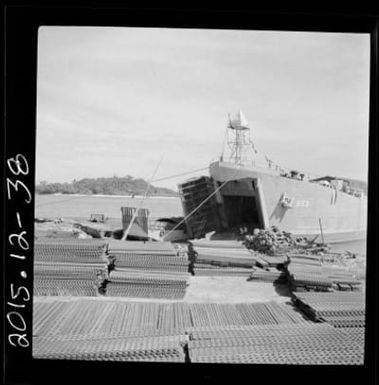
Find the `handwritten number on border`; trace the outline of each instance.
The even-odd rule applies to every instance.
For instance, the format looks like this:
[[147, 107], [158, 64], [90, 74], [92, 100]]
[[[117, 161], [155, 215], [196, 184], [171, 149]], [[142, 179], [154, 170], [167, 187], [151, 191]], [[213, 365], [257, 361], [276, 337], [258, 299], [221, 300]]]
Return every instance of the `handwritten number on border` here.
[[[28, 175], [29, 171], [28, 163], [25, 157], [21, 154], [17, 154], [15, 158], [9, 158], [7, 161], [8, 166], [11, 172], [15, 175], [19, 175], [20, 173], [24, 175]], [[14, 170], [13, 165], [16, 165], [17, 170]], [[22, 165], [24, 165], [25, 169], [22, 168]], [[22, 163], [20, 160], [21, 157]]]
[[14, 245], [12, 238], [17, 237], [19, 247], [23, 249], [24, 250], [28, 250], [29, 248], [29, 244], [27, 240], [25, 239], [23, 235], [27, 233], [26, 231], [23, 231], [19, 234], [11, 234], [8, 239], [9, 239], [9, 242], [13, 247]]
[[24, 183], [19, 180], [16, 180], [16, 182], [12, 182], [8, 177], [7, 180], [7, 189], [8, 197], [9, 201], [12, 197], [11, 196], [11, 192], [10, 187], [13, 187], [16, 192], [18, 192], [18, 185], [22, 185], [20, 186], [23, 187], [25, 192], [27, 193], [28, 199], [25, 199], [25, 202], [29, 204], [31, 202], [32, 198], [31, 194], [29, 190]]
[[[17, 347], [17, 346], [12, 340], [12, 338], [17, 337], [18, 337], [17, 341], [18, 345], [19, 346], [24, 348], [29, 346], [29, 342], [26, 337], [26, 334], [11, 334], [8, 336], [8, 340], [11, 345], [15, 347]], [[26, 341], [22, 343], [19, 342], [22, 341]]]
[[[23, 315], [16, 311], [11, 311], [7, 313], [6, 317], [9, 324], [16, 332], [8, 335], [8, 341], [12, 346], [25, 348], [30, 345], [26, 332], [27, 326]], [[25, 176], [29, 174], [29, 168], [27, 160], [22, 154], [18, 154], [13, 158], [6, 159], [9, 170], [13, 176], [20, 177]], [[14, 180], [8, 178], [6, 179], [7, 187], [7, 194], [8, 200], [12, 200], [14, 193], [22, 193], [25, 197], [25, 202], [29, 204], [32, 200], [32, 195], [29, 189], [24, 182], [18, 179]], [[13, 301], [19, 300], [23, 302], [28, 302], [31, 298], [29, 291], [25, 286], [16, 287], [12, 282], [10, 285], [10, 294]], [[29, 250], [29, 244], [26, 238], [27, 231], [22, 231], [19, 234], [15, 233], [9, 235], [8, 240], [10, 245], [14, 247], [18, 247], [24, 250]], [[19, 303], [7, 302], [8, 305], [17, 308], [24, 308], [25, 304]], [[10, 258], [15, 258], [23, 261], [26, 257], [22, 255], [14, 254], [10, 254]], [[22, 230], [22, 225], [19, 210], [16, 214], [18, 227]], [[16, 252], [19, 250], [13, 250]]]
[[20, 295], [20, 291], [23, 290], [24, 290], [27, 298], [23, 297], [22, 298], [23, 301], [29, 301], [30, 299], [30, 294], [27, 288], [23, 286], [22, 286], [18, 288], [16, 293], [14, 293], [14, 289], [13, 288], [14, 286], [13, 282], [10, 286], [11, 292], [11, 296], [13, 300], [18, 298], [17, 297]]

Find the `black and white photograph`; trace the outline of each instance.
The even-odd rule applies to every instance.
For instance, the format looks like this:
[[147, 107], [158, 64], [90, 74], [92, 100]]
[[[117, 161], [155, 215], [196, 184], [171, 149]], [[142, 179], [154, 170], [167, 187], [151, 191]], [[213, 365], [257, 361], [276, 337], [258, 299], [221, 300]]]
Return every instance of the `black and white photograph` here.
[[38, 31], [33, 308], [33, 359], [145, 362], [308, 365], [363, 365], [364, 361], [370, 75], [370, 35], [364, 33], [140, 27], [41, 26]]

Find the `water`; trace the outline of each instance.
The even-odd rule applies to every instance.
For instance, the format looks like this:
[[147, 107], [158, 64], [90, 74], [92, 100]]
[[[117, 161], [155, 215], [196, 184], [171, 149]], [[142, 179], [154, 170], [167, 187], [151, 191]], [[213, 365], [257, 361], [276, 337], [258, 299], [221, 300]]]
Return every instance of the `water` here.
[[[103, 214], [109, 218], [121, 219], [121, 207], [139, 207], [141, 199], [137, 197], [133, 198], [116, 196], [104, 196], [88, 195], [84, 196], [78, 195], [35, 195], [35, 217], [54, 218], [62, 217], [63, 218], [89, 218], [91, 214]], [[149, 210], [151, 218], [171, 216], [183, 216], [180, 198], [170, 197], [152, 197], [147, 199], [143, 202], [142, 207]]]

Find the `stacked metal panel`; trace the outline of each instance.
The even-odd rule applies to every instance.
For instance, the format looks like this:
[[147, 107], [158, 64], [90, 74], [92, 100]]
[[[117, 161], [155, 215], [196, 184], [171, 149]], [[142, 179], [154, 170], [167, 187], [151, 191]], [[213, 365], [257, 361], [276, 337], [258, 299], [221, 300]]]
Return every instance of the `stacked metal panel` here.
[[109, 276], [110, 281], [107, 285], [106, 292], [107, 296], [137, 297], [152, 298], [180, 299], [184, 297], [188, 283], [189, 273], [167, 272], [149, 272], [142, 270], [122, 269], [112, 270]]
[[[268, 256], [248, 249], [241, 243], [235, 240], [227, 241], [200, 240], [191, 242], [197, 255], [195, 260], [194, 269], [195, 275], [222, 275], [227, 276], [240, 275], [245, 276], [243, 268], [247, 269], [255, 266], [259, 266], [266, 269], [273, 267], [279, 268], [285, 265], [287, 258], [286, 256]], [[222, 267], [223, 270], [215, 268], [216, 267]], [[240, 270], [236, 270], [237, 266]], [[255, 276], [258, 277], [259, 273]]]
[[202, 239], [200, 240], [192, 240], [191, 243], [194, 247], [195, 249], [200, 248], [205, 248], [230, 249], [238, 249], [242, 248], [247, 250], [242, 244], [242, 243], [236, 240], [216, 240]]
[[97, 240], [93, 239], [89, 240], [59, 240], [45, 239], [36, 242], [34, 250], [34, 295], [39, 296], [97, 296], [102, 283], [106, 277], [107, 271], [107, 261], [104, 255], [104, 241]]
[[340, 329], [336, 329], [327, 324], [299, 323], [301, 324], [238, 326], [202, 331], [192, 331], [188, 347], [190, 361], [196, 363], [202, 362], [215, 363], [240, 363], [273, 364], [335, 365], [358, 365], [363, 364], [364, 354], [364, 347], [359, 340], [355, 339]]
[[290, 255], [289, 262], [286, 266], [288, 279], [293, 289], [296, 290], [299, 288], [313, 289], [321, 291], [327, 291], [332, 288], [338, 290], [353, 290], [359, 288], [361, 282], [355, 278], [352, 273], [341, 267], [323, 265], [319, 258], [314, 258], [304, 255]]
[[135, 241], [129, 242], [111, 240], [108, 249], [108, 254], [115, 258], [114, 263], [116, 268], [109, 273], [109, 281], [106, 287], [106, 295], [118, 297], [135, 297], [179, 299], [184, 297], [189, 278], [188, 267], [188, 261], [186, 255], [177, 252], [172, 244], [168, 242], [139, 242]]
[[173, 245], [169, 242], [152, 242], [130, 241], [124, 241], [110, 240], [108, 248], [108, 254], [116, 258], [115, 264], [117, 267], [137, 269], [138, 268], [148, 270], [155, 270], [182, 272], [188, 272], [188, 262], [187, 258], [176, 251]]
[[135, 303], [104, 301], [93, 301], [80, 299], [75, 301], [35, 302], [34, 306], [33, 339], [33, 358], [128, 361], [148, 361], [185, 362], [185, 355], [183, 347], [188, 338], [184, 332], [186, 322], [189, 322], [189, 313], [178, 304], [166, 303]]
[[33, 309], [34, 314], [33, 331], [33, 358], [59, 359], [184, 362], [186, 358], [186, 344], [190, 362], [199, 362], [294, 364], [363, 364], [364, 336], [360, 328], [335, 328], [327, 323], [316, 323], [306, 320], [291, 305], [274, 303], [249, 304], [215, 304], [172, 302], [162, 303], [122, 302], [124, 301], [78, 299], [73, 301], [35, 301]]
[[39, 296], [97, 296], [100, 285], [106, 273], [105, 265], [101, 264], [83, 264], [47, 263], [35, 262], [34, 267], [34, 295]]
[[239, 267], [252, 267], [255, 263], [255, 261], [251, 255], [246, 253], [243, 249], [239, 250], [238, 249], [234, 250], [230, 249], [220, 250], [207, 249], [203, 248], [200, 251], [197, 247], [196, 251], [198, 252], [197, 262], [213, 264], [218, 264], [222, 266]]
[[276, 302], [263, 302], [261, 303], [248, 303], [230, 304], [208, 303], [197, 303], [189, 304], [189, 308], [191, 316], [193, 330], [198, 330], [198, 328], [208, 328], [212, 329], [218, 327], [226, 327], [229, 325], [238, 325], [242, 326], [251, 325], [274, 324], [282, 324], [301, 323], [308, 322], [300, 313], [295, 311], [291, 305], [284, 304], [280, 304]]
[[273, 268], [263, 269], [256, 267], [255, 266], [250, 274], [249, 280], [252, 281], [259, 281], [277, 283], [286, 283], [286, 273], [277, 269]]
[[355, 277], [352, 273], [343, 268], [339, 267], [331, 266], [326, 266], [322, 265], [322, 273], [326, 276], [333, 282], [334, 286], [337, 290], [351, 290], [358, 289], [361, 284], [361, 282], [357, 279]]
[[104, 361], [131, 361], [154, 362], [185, 362], [185, 355], [181, 343], [185, 336], [181, 337], [177, 337], [176, 340], [171, 339], [153, 340], [150, 338], [141, 337], [132, 339], [130, 337], [124, 338], [119, 338], [105, 341], [103, 340], [88, 340], [79, 344], [76, 340], [72, 341], [67, 340], [63, 341], [58, 350], [54, 343], [50, 344], [45, 341], [39, 341], [35, 343], [42, 345], [42, 347], [37, 346], [36, 349], [43, 349], [44, 353], [36, 354], [34, 358], [47, 359], [72, 359]]
[[246, 326], [268, 324], [293, 324], [310, 323], [289, 304], [279, 304], [275, 302], [244, 304], [224, 304], [172, 302], [136, 302], [105, 300], [76, 299], [72, 301], [35, 301], [34, 312], [33, 331], [35, 336], [59, 339], [72, 338], [88, 338], [128, 336], [161, 335], [181, 334], [186, 331], [201, 330], [214, 330], [218, 327], [226, 328], [232, 325]]
[[106, 244], [105, 240], [93, 239], [44, 239], [35, 241], [34, 248], [34, 261], [49, 262], [76, 263], [87, 263], [91, 264], [96, 263], [103, 263], [104, 261], [103, 257]]
[[227, 241], [209, 240], [201, 240], [197, 241], [191, 241], [191, 245], [195, 251], [194, 272], [194, 276], [240, 276], [248, 278], [249, 274], [249, 270], [256, 262], [251, 252], [245, 248], [246, 247], [239, 242], [234, 240]]
[[247, 268], [229, 267], [223, 267], [219, 266], [200, 263], [196, 263], [194, 272], [195, 276], [216, 276], [237, 277], [241, 277], [248, 278], [251, 271], [252, 270]]
[[295, 293], [293, 300], [296, 306], [315, 321], [322, 321], [327, 322], [336, 327], [365, 327], [365, 295], [361, 292], [334, 292], [330, 293]]
[[324, 275], [321, 268], [321, 263], [315, 260], [291, 257], [289, 262], [286, 267], [287, 273], [287, 278], [293, 290], [297, 290], [298, 288], [313, 289], [322, 291], [326, 291], [332, 288], [333, 283], [331, 279]]

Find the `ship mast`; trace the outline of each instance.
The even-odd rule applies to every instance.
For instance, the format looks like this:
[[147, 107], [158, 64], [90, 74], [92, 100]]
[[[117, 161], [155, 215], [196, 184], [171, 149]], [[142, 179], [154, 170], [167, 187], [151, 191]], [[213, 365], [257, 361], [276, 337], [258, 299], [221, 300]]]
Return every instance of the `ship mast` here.
[[235, 117], [228, 116], [228, 144], [230, 151], [230, 161], [234, 163], [239, 165], [243, 163], [244, 157], [244, 151], [247, 147], [251, 147], [252, 143], [250, 137], [250, 129], [248, 123], [241, 110], [239, 110]]

